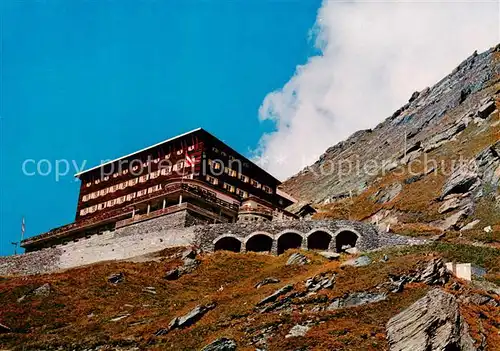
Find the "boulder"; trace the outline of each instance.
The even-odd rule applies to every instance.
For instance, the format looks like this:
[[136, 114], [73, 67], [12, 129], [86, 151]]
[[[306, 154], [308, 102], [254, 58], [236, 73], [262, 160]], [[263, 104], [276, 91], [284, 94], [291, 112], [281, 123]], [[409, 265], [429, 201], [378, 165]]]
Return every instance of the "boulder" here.
[[187, 327], [193, 324], [209, 311], [216, 307], [216, 303], [212, 303], [204, 305], [199, 305], [186, 314], [182, 316], [173, 318], [169, 324], [168, 331], [178, 328], [182, 328]]
[[355, 247], [348, 247], [350, 248], [346, 248], [345, 251], [346, 253], [354, 255], [354, 254], [358, 254], [359, 252], [359, 250]]
[[180, 277], [179, 270], [178, 268], [175, 268], [169, 271], [165, 274], [164, 279], [169, 280], [176, 280]]
[[300, 325], [298, 324], [291, 328], [289, 332], [285, 337], [286, 338], [294, 337], [305, 336], [310, 327], [306, 325]]
[[49, 283], [46, 283], [32, 291], [32, 295], [40, 297], [46, 297], [50, 295], [51, 291], [51, 287]]
[[361, 256], [357, 258], [345, 261], [342, 265], [343, 266], [348, 266], [361, 267], [369, 265], [372, 261], [368, 256]]
[[321, 289], [330, 289], [334, 286], [336, 277], [337, 276], [333, 273], [322, 273], [308, 279], [305, 281], [305, 285], [306, 289], [310, 292], [315, 292]]
[[477, 220], [475, 220], [469, 223], [460, 229], [460, 231], [464, 231], [473, 229], [480, 221], [478, 218]]
[[454, 296], [439, 289], [434, 289], [429, 292], [422, 298], [408, 308], [397, 315], [391, 318], [387, 324], [387, 337], [390, 351], [435, 351], [452, 350], [475, 351], [474, 342], [468, 332], [468, 326], [460, 314], [459, 306]]
[[192, 249], [188, 249], [184, 251], [181, 256], [183, 260], [190, 259], [195, 259], [197, 255], [197, 254], [196, 250]]
[[318, 252], [318, 254], [328, 259], [329, 260], [336, 260], [340, 258], [340, 254], [334, 252], [326, 251], [321, 251], [323, 252]]
[[280, 281], [279, 279], [272, 277], [268, 277], [259, 282], [255, 285], [255, 288], [258, 289], [263, 286], [266, 285], [270, 284], [279, 283]]
[[237, 349], [237, 345], [235, 341], [236, 340], [225, 338], [220, 338], [207, 345], [200, 351], [234, 351]]
[[293, 289], [293, 285], [285, 285], [285, 286], [279, 289], [272, 294], [268, 296], [259, 302], [258, 301], [257, 306], [261, 306], [270, 302], [274, 302], [277, 298], [287, 293]]
[[310, 262], [310, 260], [304, 255], [300, 253], [293, 253], [288, 259], [286, 263], [286, 265], [304, 265]]
[[123, 282], [125, 278], [124, 274], [121, 272], [117, 273], [115, 273], [107, 277], [109, 278], [107, 278], [108, 282], [109, 282], [113, 284], [117, 284]]

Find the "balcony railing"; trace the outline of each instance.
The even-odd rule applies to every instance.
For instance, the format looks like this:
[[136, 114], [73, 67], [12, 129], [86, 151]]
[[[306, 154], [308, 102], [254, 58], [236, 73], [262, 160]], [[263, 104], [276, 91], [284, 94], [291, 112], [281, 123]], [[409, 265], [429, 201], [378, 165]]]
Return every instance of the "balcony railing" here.
[[[21, 242], [21, 246], [26, 246], [48, 238], [53, 238], [62, 237], [71, 232], [82, 230], [100, 223], [106, 221], [129, 214], [133, 214], [134, 206], [137, 202], [123, 207], [102, 212], [87, 219], [80, 219], [75, 222], [53, 229], [45, 233], [26, 239]], [[162, 190], [143, 196], [139, 199], [141, 203], [154, 198], [160, 198], [166, 195], [182, 191], [188, 193], [201, 199], [237, 213], [239, 206], [221, 199], [215, 191], [212, 191], [201, 185], [203, 183], [192, 180], [186, 180], [182, 181], [178, 180], [174, 183], [166, 185]]]

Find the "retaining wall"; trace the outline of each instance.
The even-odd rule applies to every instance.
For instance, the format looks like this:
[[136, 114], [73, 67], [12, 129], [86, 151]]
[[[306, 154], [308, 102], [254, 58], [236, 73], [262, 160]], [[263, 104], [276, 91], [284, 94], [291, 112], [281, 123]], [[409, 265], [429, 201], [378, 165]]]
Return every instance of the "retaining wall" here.
[[335, 238], [338, 233], [344, 230], [354, 232], [359, 237], [355, 245], [361, 250], [367, 250], [380, 247], [378, 232], [372, 225], [359, 222], [347, 221], [295, 221], [239, 223], [210, 225], [184, 226], [197, 223], [197, 219], [192, 216], [187, 212], [183, 211], [137, 223], [112, 231], [73, 241], [66, 244], [21, 255], [14, 256], [0, 257], [0, 275], [27, 274], [34, 274], [51, 272], [63, 269], [104, 261], [125, 259], [159, 251], [169, 247], [196, 245], [206, 252], [214, 251], [215, 242], [223, 236], [233, 236], [244, 242], [257, 233], [265, 233], [274, 240], [274, 248], [272, 252], [276, 253], [276, 242], [282, 234], [292, 231], [305, 239], [301, 242], [307, 246], [307, 238], [315, 231], [323, 231], [329, 233], [333, 239], [331, 245], [335, 247]]

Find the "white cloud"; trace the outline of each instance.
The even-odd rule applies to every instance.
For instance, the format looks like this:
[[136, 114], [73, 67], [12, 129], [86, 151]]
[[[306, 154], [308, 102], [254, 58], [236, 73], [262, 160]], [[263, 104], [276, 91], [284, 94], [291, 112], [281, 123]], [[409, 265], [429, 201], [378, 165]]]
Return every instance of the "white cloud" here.
[[475, 50], [483, 51], [497, 44], [500, 40], [499, 28], [500, 18], [499, 2], [490, 2], [366, 1], [325, 1], [318, 12], [316, 25], [312, 32], [316, 37], [316, 45], [321, 51], [322, 55], [310, 58], [306, 64], [298, 66], [295, 73], [282, 89], [267, 94], [259, 111], [260, 120], [272, 120], [276, 126], [275, 132], [263, 135], [256, 153], [260, 159], [270, 160], [264, 167], [278, 178], [285, 179], [316, 160], [329, 147], [344, 139], [357, 130], [373, 127], [406, 102], [413, 91], [420, 90], [432, 85], [449, 73]]

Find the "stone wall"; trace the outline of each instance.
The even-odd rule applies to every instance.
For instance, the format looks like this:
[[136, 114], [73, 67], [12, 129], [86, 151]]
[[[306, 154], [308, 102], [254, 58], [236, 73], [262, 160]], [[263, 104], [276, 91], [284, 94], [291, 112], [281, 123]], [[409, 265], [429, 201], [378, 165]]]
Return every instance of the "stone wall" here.
[[334, 250], [336, 243], [336, 238], [339, 233], [344, 232], [350, 232], [355, 234], [358, 238], [356, 243], [356, 247], [361, 250], [369, 250], [379, 247], [379, 236], [377, 231], [374, 226], [366, 223], [353, 221], [330, 221], [304, 220], [302, 221], [244, 222], [229, 224], [208, 225], [196, 228], [196, 243], [202, 250], [210, 252], [214, 250], [215, 243], [220, 239], [226, 237], [233, 237], [239, 240], [242, 244], [242, 251], [245, 251], [245, 243], [253, 236], [259, 234], [263, 234], [272, 238], [273, 242], [273, 251], [277, 247], [276, 242], [284, 233], [296, 233], [302, 237], [302, 248], [307, 248], [309, 235], [320, 231], [329, 234], [332, 238], [328, 249]]
[[169, 247], [195, 245], [199, 246], [203, 251], [210, 252], [214, 250], [214, 245], [220, 238], [229, 236], [241, 241], [243, 250], [247, 241], [257, 234], [263, 234], [269, 236], [273, 241], [272, 253], [277, 253], [278, 242], [281, 236], [291, 232], [301, 237], [302, 248], [306, 248], [310, 236], [319, 230], [331, 239], [328, 249], [335, 250], [336, 240], [340, 233], [347, 231], [356, 236], [356, 247], [361, 250], [370, 250], [385, 244], [378, 239], [383, 238], [372, 225], [360, 222], [348, 221], [293, 221], [220, 224], [202, 225], [182, 227], [187, 224], [198, 224], [198, 219], [192, 216], [187, 211], [183, 211], [127, 226], [116, 230], [94, 235], [88, 238], [76, 240], [59, 246], [16, 256], [0, 257], [0, 275], [45, 273], [89, 264], [104, 261], [125, 259], [159, 251]]
[[194, 220], [186, 211], [182, 211], [135, 224], [112, 231], [107, 231], [101, 234], [97, 234], [87, 238], [83, 238], [50, 248], [14, 256], [0, 257], [0, 276], [18, 274], [18, 275], [45, 273], [104, 261], [125, 259], [159, 251], [169, 247], [192, 245], [194, 238], [194, 227], [183, 227], [186, 223]]

